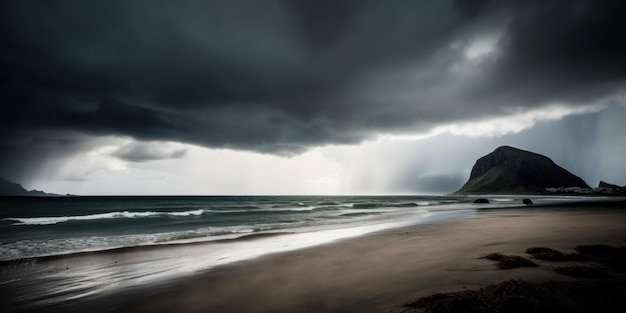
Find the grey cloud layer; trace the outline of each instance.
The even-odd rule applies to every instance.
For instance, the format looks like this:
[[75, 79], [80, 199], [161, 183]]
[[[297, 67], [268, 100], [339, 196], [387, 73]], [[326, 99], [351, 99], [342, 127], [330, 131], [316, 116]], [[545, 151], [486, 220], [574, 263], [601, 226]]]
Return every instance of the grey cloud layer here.
[[147, 143], [144, 142], [140, 143], [130, 143], [120, 147], [111, 154], [128, 161], [135, 162], [139, 162], [155, 160], [174, 159], [183, 158], [188, 151], [185, 149], [173, 149], [158, 143]]
[[[251, 150], [267, 153], [290, 154], [301, 152], [312, 146], [336, 143], [357, 143], [380, 133], [409, 132], [479, 116], [503, 114], [510, 107], [535, 107], [557, 101], [579, 104], [623, 91], [626, 74], [626, 24], [620, 14], [626, 10], [624, 1], [562, 1], [119, 1], [3, 1], [0, 5], [1, 40], [0, 123], [3, 160], [14, 161], [26, 144], [32, 145], [33, 131], [45, 140], [45, 132], [56, 131], [72, 134], [131, 136], [141, 140], [170, 140], [215, 147]], [[463, 49], [477, 37], [498, 33], [497, 53], [480, 61], [465, 61]], [[460, 72], [451, 70], [460, 65]]]

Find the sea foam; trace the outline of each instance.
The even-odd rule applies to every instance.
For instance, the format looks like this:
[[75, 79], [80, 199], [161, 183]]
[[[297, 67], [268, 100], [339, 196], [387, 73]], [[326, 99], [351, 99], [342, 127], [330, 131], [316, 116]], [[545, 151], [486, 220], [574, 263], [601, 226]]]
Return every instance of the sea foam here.
[[4, 218], [3, 220], [11, 220], [19, 222], [11, 225], [49, 225], [71, 221], [99, 220], [102, 219], [129, 218], [140, 218], [156, 216], [197, 216], [203, 214], [205, 210], [199, 209], [197, 210], [179, 212], [156, 212], [152, 211], [136, 212], [131, 212], [127, 211], [103, 213], [88, 215], [71, 216], [49, 217], [33, 217], [29, 218], [13, 217]]

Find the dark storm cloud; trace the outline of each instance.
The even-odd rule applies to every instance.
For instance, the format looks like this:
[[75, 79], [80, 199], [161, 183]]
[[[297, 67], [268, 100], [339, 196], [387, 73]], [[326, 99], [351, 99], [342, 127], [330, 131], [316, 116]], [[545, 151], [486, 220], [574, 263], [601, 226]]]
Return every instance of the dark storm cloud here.
[[[301, 152], [312, 146], [336, 143], [357, 143], [381, 133], [408, 132], [475, 117], [503, 114], [507, 107], [537, 107], [553, 101], [585, 102], [622, 92], [626, 74], [624, 8], [622, 1], [289, 1], [106, 1], [3, 1], [0, 5], [0, 65], [1, 137], [2, 159], [15, 162], [34, 132], [43, 137], [50, 131], [69, 134], [130, 136], [140, 140], [180, 141], [211, 147], [239, 149], [286, 155]], [[464, 62], [463, 47], [485, 33], [499, 33], [497, 55], [475, 66], [470, 77], [450, 75], [450, 67]], [[397, 89], [394, 73], [415, 71], [421, 79]], [[368, 79], [376, 82], [376, 88], [366, 88]]]
[[101, 138], [92, 138], [89, 136], [74, 132], [60, 131], [20, 131], [13, 134], [9, 133], [5, 135], [13, 135], [13, 140], [9, 141], [5, 140], [0, 147], [0, 174], [10, 180], [25, 183], [35, 179], [40, 176], [55, 174], [53, 172], [64, 166], [72, 167], [74, 165], [65, 161], [75, 155], [107, 144], [109, 140]]
[[479, 89], [481, 97], [494, 97], [499, 100], [509, 99], [530, 104], [540, 104], [544, 101], [585, 101], [609, 94], [617, 89], [623, 88], [626, 70], [626, 25], [621, 13], [626, 11], [626, 1], [529, 1], [529, 4], [522, 2], [512, 6], [515, 12], [499, 43], [502, 54], [496, 62], [488, 69]]

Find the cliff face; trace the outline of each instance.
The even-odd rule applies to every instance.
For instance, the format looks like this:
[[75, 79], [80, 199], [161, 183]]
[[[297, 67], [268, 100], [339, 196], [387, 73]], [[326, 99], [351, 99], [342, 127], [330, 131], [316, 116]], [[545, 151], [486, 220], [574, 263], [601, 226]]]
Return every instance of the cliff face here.
[[528, 194], [543, 193], [548, 187], [573, 187], [590, 188], [587, 184], [580, 178], [564, 169], [545, 156], [507, 146], [503, 146], [478, 160], [472, 169], [468, 182], [455, 193], [460, 194]]

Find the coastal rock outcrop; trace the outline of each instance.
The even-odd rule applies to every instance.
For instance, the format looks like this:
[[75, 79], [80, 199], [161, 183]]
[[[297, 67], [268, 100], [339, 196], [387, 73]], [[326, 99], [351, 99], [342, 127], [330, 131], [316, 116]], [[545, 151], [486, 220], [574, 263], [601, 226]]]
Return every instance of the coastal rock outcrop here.
[[478, 159], [472, 169], [468, 182], [459, 189], [455, 194], [532, 194], [545, 193], [547, 187], [569, 187], [590, 188], [581, 178], [554, 163], [550, 158], [542, 155], [508, 146], [502, 146], [485, 156]]
[[607, 183], [603, 181], [600, 181], [599, 184], [598, 188], [604, 188], [619, 189], [626, 188], [626, 187], [622, 187], [614, 184]]
[[607, 183], [603, 181], [600, 181], [599, 184], [598, 188], [596, 188], [593, 190], [603, 194], [612, 194], [619, 195], [626, 194], [626, 186], [623, 187], [618, 185]]

